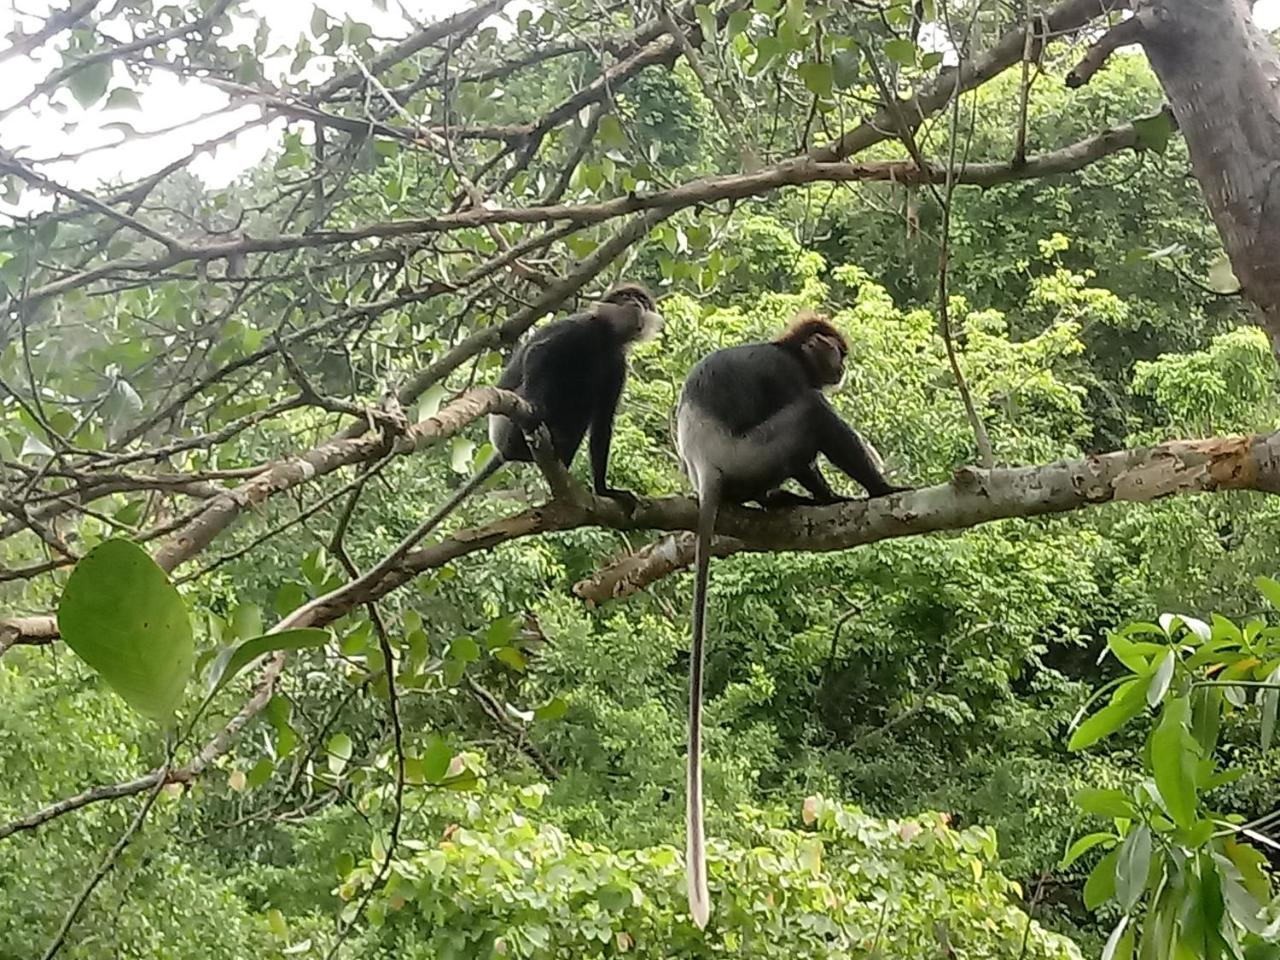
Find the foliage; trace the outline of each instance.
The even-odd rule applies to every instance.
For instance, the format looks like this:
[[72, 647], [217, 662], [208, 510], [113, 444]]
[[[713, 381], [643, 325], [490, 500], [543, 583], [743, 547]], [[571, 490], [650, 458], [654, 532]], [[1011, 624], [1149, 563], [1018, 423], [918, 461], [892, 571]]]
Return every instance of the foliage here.
[[[1081, 791], [1074, 800], [1083, 812], [1111, 821], [1111, 828], [1079, 837], [1064, 856], [1064, 867], [1091, 851], [1102, 852], [1083, 887], [1086, 907], [1113, 905], [1119, 914], [1103, 955], [1107, 958], [1187, 956], [1244, 958], [1280, 955], [1280, 902], [1276, 902], [1265, 857], [1247, 840], [1267, 840], [1260, 832], [1270, 818], [1247, 823], [1241, 815], [1217, 811], [1211, 804], [1212, 792], [1244, 775], [1242, 767], [1221, 767], [1223, 726], [1235, 712], [1252, 707], [1260, 717], [1261, 750], [1267, 751], [1274, 740], [1280, 694], [1276, 673], [1280, 665], [1280, 630], [1253, 618], [1242, 627], [1216, 614], [1210, 624], [1189, 616], [1164, 614], [1157, 623], [1136, 622], [1110, 635], [1107, 650], [1127, 671], [1093, 695], [1108, 701], [1079, 724], [1070, 741], [1077, 751], [1116, 734], [1150, 710], [1158, 713], [1139, 752], [1141, 774], [1128, 790], [1091, 788]], [[1273, 607], [1280, 608], [1280, 582], [1260, 577], [1257, 585]]]
[[[614, 852], [568, 837], [555, 827], [536, 821], [543, 791], [531, 787], [509, 799], [491, 793], [483, 803], [470, 804], [437, 843], [412, 842], [377, 890], [371, 913], [386, 952], [409, 957], [671, 956], [839, 957], [862, 951], [887, 958], [912, 958], [954, 948], [971, 957], [1079, 958], [1069, 941], [1047, 932], [1008, 902], [1017, 889], [994, 870], [995, 840], [989, 830], [954, 831], [936, 813], [888, 823], [814, 795], [804, 802], [805, 829], [785, 825], [789, 817], [743, 808], [738, 814], [748, 839], [743, 846], [715, 842], [708, 853], [713, 906], [712, 928], [704, 936], [684, 914], [684, 870], [681, 856], [669, 845]], [[341, 890], [350, 902], [375, 880], [375, 866], [354, 868]]]
[[[1205, 911], [1227, 941], [1271, 936], [1270, 875], [1259, 862], [1280, 777], [1278, 754], [1256, 734], [1275, 723], [1272, 638], [1239, 585], [1280, 568], [1280, 506], [1260, 494], [1184, 497], [874, 544], [840, 554], [740, 554], [715, 566], [705, 750], [717, 926], [705, 941], [683, 920], [681, 862], [688, 581], [674, 576], [625, 601], [590, 610], [569, 587], [644, 540], [639, 530], [587, 528], [484, 547], [484, 534], [544, 514], [545, 485], [536, 470], [510, 465], [420, 547], [430, 563], [338, 616], [329, 636], [263, 631], [378, 561], [489, 456], [483, 422], [414, 448], [403, 432], [494, 377], [514, 338], [543, 308], [585, 303], [621, 275], [646, 280], [661, 292], [666, 335], [635, 350], [610, 464], [614, 482], [653, 497], [687, 491], [670, 445], [669, 416], [686, 370], [709, 349], [773, 335], [798, 308], [824, 308], [849, 337], [849, 381], [831, 400], [879, 448], [898, 483], [941, 484], [973, 459], [974, 440], [938, 321], [938, 262], [946, 254], [952, 347], [1001, 465], [1027, 465], [1176, 437], [1275, 429], [1276, 360], [1244, 310], [1178, 139], [1161, 119], [1144, 121], [1142, 143], [1063, 176], [955, 189], [944, 248], [942, 192], [896, 177], [746, 190], [754, 170], [805, 172], [807, 155], [850, 129], [875, 132], [851, 166], [915, 162], [879, 113], [946, 79], [950, 55], [980, 55], [1007, 29], [1021, 50], [1023, 4], [827, 3], [668, 4], [695, 55], [667, 47], [651, 6], [556, 0], [436, 34], [376, 2], [338, 17], [319, 3], [298, 37], [280, 37], [261, 4], [101, 4], [32, 52], [51, 84], [31, 110], [88, 138], [91, 126], [156, 160], [118, 183], [69, 182], [116, 147], [53, 163], [0, 151], [0, 192], [23, 205], [0, 225], [0, 590], [7, 614], [41, 616], [64, 600], [63, 645], [0, 632], [0, 826], [101, 783], [128, 782], [165, 761], [162, 731], [125, 707], [191, 724], [175, 762], [213, 756], [189, 785], [171, 785], [73, 926], [63, 956], [233, 956], [640, 955], [1073, 957], [1085, 953], [1147, 945], [1179, 896], [1178, 936], [1221, 953]], [[141, 799], [104, 800], [0, 840], [0, 958], [38, 956]], [[1063, 81], [1078, 53], [1063, 36], [1042, 51], [1025, 101], [1028, 154], [1049, 153], [1156, 110], [1164, 96], [1141, 56], [1120, 54], [1083, 89]], [[148, 95], [172, 77], [228, 99], [227, 132], [254, 103], [270, 154], [228, 186], [206, 187], [186, 163], [220, 148], [211, 140], [171, 165], [149, 149], [158, 121]], [[956, 114], [923, 117], [913, 146], [929, 160], [1005, 165], [1023, 132], [1021, 71], [1012, 68], [960, 97]], [[1117, 667], [1097, 657], [1110, 626], [1170, 608], [1222, 610], [1205, 643], [1190, 617], [1118, 635], [1129, 699], [1103, 717], [1129, 719], [1085, 755], [1065, 749], [1073, 717]], [[609, 263], [591, 261], [657, 190], [679, 192]], [[1074, 863], [1059, 864], [1080, 819], [1122, 809]], [[1222, 722], [1211, 745], [1184, 737], [1213, 690]], [[135, 579], [124, 564], [160, 549], [183, 556], [169, 580], [152, 563]], [[359, 436], [377, 441], [332, 471], [317, 454]], [[270, 691], [252, 664], [273, 651], [289, 655]], [[1156, 680], [1164, 696], [1146, 748], [1137, 739]], [[209, 542], [192, 536], [191, 520], [228, 519]], [[704, 177], [738, 186], [711, 200]]]

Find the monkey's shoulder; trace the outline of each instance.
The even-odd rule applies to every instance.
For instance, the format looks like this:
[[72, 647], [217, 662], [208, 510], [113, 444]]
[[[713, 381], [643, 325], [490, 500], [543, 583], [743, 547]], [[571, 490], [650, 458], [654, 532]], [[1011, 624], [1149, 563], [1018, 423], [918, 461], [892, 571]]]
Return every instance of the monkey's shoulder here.
[[793, 352], [772, 342], [742, 344], [717, 350], [703, 358], [690, 372], [689, 382], [693, 384], [734, 383], [739, 390], [757, 388], [768, 385], [802, 384], [804, 374], [803, 367]]
[[812, 392], [801, 364], [791, 351], [772, 343], [752, 343], [721, 349], [709, 355], [696, 365], [687, 378], [681, 402], [707, 414], [733, 433], [739, 433], [752, 428], [765, 421], [779, 410]]

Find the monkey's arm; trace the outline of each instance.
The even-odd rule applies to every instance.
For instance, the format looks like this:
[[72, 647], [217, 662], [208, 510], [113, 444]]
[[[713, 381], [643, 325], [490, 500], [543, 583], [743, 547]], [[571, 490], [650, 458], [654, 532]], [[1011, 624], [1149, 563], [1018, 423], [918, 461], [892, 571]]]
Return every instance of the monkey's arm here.
[[815, 391], [812, 407], [813, 422], [818, 433], [820, 451], [839, 469], [863, 486], [871, 497], [885, 496], [911, 488], [890, 484], [881, 471], [866, 444], [858, 433], [842, 419], [822, 394]]

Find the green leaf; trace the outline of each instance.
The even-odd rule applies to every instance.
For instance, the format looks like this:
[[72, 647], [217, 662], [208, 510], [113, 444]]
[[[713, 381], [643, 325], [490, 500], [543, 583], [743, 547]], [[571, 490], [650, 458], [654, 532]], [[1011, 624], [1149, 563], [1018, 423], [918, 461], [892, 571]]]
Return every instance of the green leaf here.
[[1106, 649], [1130, 671], [1141, 676], [1147, 676], [1152, 669], [1147, 657], [1168, 648], [1160, 644], [1134, 642], [1122, 633], [1118, 632], [1108, 636]]
[[276, 594], [275, 605], [275, 613], [282, 618], [306, 602], [306, 590], [303, 585], [295, 581], [286, 581], [281, 585]]
[[1158, 153], [1163, 153], [1174, 131], [1174, 126], [1170, 115], [1163, 112], [1151, 117], [1140, 118], [1132, 122], [1137, 136], [1137, 147], [1141, 150], [1151, 150]]
[[895, 62], [903, 66], [910, 66], [916, 63], [917, 50], [916, 45], [908, 39], [902, 38], [897, 38], [885, 42], [883, 49], [885, 55]]
[[450, 454], [450, 460], [451, 468], [456, 472], [462, 474], [470, 474], [470, 465], [476, 446], [474, 442], [461, 437], [456, 437], [451, 441]]
[[924, 54], [921, 58], [921, 67], [925, 70], [929, 70], [941, 64], [943, 60], [943, 54], [935, 51]]
[[831, 64], [824, 62], [808, 62], [799, 64], [798, 73], [808, 89], [816, 96], [823, 98], [831, 98], [833, 89], [833, 76]]
[[78, 70], [68, 78], [67, 85], [78, 103], [83, 107], [90, 107], [99, 101], [106, 92], [111, 76], [111, 60], [105, 60], [92, 63]]
[[1277, 718], [1277, 709], [1280, 705], [1280, 685], [1277, 685], [1277, 672], [1273, 672], [1267, 679], [1267, 686], [1258, 694], [1262, 704], [1261, 737], [1261, 749], [1265, 752], [1269, 750], [1274, 736]]
[[781, 47], [777, 40], [770, 36], [764, 36], [759, 38], [755, 44], [756, 56], [747, 71], [747, 76], [754, 77], [762, 73], [781, 52]]
[[214, 692], [225, 686], [242, 670], [261, 656], [283, 650], [297, 650], [323, 646], [329, 639], [328, 631], [316, 628], [302, 628], [266, 634], [247, 640], [235, 646], [224, 649], [213, 662], [209, 676], [209, 692]]
[[786, 0], [785, 17], [786, 24], [794, 31], [798, 32], [803, 29], [805, 21], [805, 0]]
[[494, 657], [507, 666], [518, 672], [523, 672], [527, 665], [527, 661], [523, 654], [515, 647], [510, 646], [501, 648], [494, 652]]
[[1074, 804], [1084, 812], [1104, 817], [1134, 819], [1137, 815], [1137, 809], [1129, 798], [1119, 790], [1096, 788], [1082, 788], [1073, 798]]
[[1173, 649], [1168, 649], [1159, 660], [1147, 689], [1146, 696], [1148, 705], [1153, 708], [1159, 705], [1167, 693], [1174, 674], [1176, 659]]
[[1083, 896], [1085, 906], [1090, 909], [1095, 909], [1116, 895], [1116, 867], [1120, 848], [1117, 847], [1105, 855], [1092, 870], [1084, 885]]
[[274, 764], [271, 759], [264, 757], [257, 762], [247, 775], [246, 781], [248, 789], [256, 789], [268, 781], [274, 771]]
[[730, 40], [742, 33], [749, 26], [752, 14], [749, 10], [738, 10], [729, 16], [726, 27], [726, 31]]
[[124, 87], [118, 87], [111, 91], [104, 106], [105, 110], [122, 109], [141, 110], [141, 104], [137, 94], [134, 90]]
[[520, 629], [520, 622], [516, 617], [508, 616], [496, 619], [490, 623], [485, 633], [485, 643], [488, 648], [493, 649], [508, 645], [517, 637]]
[[328, 740], [326, 746], [328, 765], [331, 772], [336, 775], [341, 773], [351, 758], [353, 749], [353, 743], [350, 737], [344, 733], [337, 733]]
[[1059, 864], [1059, 869], [1065, 869], [1069, 867], [1087, 852], [1101, 845], [1108, 844], [1114, 845], [1116, 838], [1113, 833], [1097, 832], [1080, 837], [1069, 848]]
[[1202, 755], [1209, 756], [1215, 749], [1221, 724], [1223, 695], [1221, 687], [1199, 687], [1192, 692], [1192, 731]]
[[432, 734], [421, 757], [423, 778], [428, 782], [437, 783], [445, 778], [454, 756], [454, 752], [439, 734]]
[[706, 4], [697, 4], [694, 9], [704, 41], [714, 40], [716, 32], [716, 18], [710, 6]]
[[549, 722], [559, 719], [565, 715], [568, 709], [568, 704], [566, 700], [560, 697], [556, 697], [544, 705], [535, 709], [534, 714], [536, 721]]
[[629, 148], [629, 142], [623, 127], [617, 117], [611, 114], [601, 118], [598, 128], [598, 136], [602, 144], [608, 148], [622, 150]]
[[241, 639], [246, 639], [259, 636], [263, 633], [263, 620], [261, 611], [255, 604], [247, 603], [241, 603], [235, 608], [230, 619], [231, 628], [235, 637]]
[[1130, 918], [1127, 914], [1121, 918], [1113, 929], [1103, 949], [1100, 960], [1131, 960], [1133, 955], [1134, 941], [1133, 929], [1129, 925]]
[[477, 660], [480, 656], [480, 648], [474, 639], [467, 637], [459, 637], [451, 643], [448, 653], [449, 657], [465, 662], [471, 662]]
[[194, 662], [194, 647], [188, 609], [167, 576], [145, 551], [128, 540], [112, 539], [99, 544], [76, 564], [63, 592], [56, 615], [60, 633], [65, 643], [138, 712], [155, 720], [167, 719], [179, 705]]
[[1150, 739], [1150, 753], [1156, 785], [1172, 820], [1187, 830], [1195, 823], [1197, 803], [1195, 781], [1196, 768], [1199, 758], [1198, 747], [1187, 726], [1191, 706], [1186, 698], [1177, 698], [1166, 702], [1159, 722]]
[[1152, 850], [1152, 838], [1149, 826], [1143, 825], [1131, 831], [1119, 849], [1116, 864], [1116, 897], [1124, 911], [1130, 911], [1146, 889]]
[[1276, 609], [1280, 611], [1280, 582], [1268, 577], [1260, 576], [1254, 580], [1254, 585], [1263, 595], [1268, 602]]
[[1069, 740], [1069, 750], [1078, 751], [1091, 745], [1116, 731], [1145, 708], [1145, 685], [1136, 679], [1119, 686], [1111, 702], [1081, 724]]

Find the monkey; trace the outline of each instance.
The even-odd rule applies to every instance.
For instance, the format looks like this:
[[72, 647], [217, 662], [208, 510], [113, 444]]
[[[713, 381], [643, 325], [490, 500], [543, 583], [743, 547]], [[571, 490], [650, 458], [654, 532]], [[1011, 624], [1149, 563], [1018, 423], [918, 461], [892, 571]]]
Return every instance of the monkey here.
[[[871, 498], [882, 497], [910, 489], [891, 484], [882, 473], [878, 455], [834, 410], [822, 390], [841, 385], [848, 348], [844, 337], [825, 316], [807, 310], [797, 315], [785, 331], [770, 342], [752, 343], [716, 350], [697, 363], [687, 376], [676, 409], [676, 444], [681, 464], [694, 487], [699, 505], [696, 534], [687, 756], [687, 877], [690, 914], [699, 928], [704, 928], [711, 914], [706, 874], [701, 767], [702, 697], [706, 603], [711, 542], [722, 501], [741, 504], [754, 501], [767, 508], [838, 503], [852, 499], [834, 492], [816, 462], [820, 453], [866, 489]], [[807, 498], [779, 489], [787, 479], [795, 479], [812, 495]]]
[[[497, 387], [514, 391], [532, 405], [541, 422], [547, 426], [556, 455], [567, 468], [588, 431], [594, 493], [634, 504], [632, 492], [607, 486], [607, 470], [615, 414], [627, 374], [626, 353], [635, 344], [653, 339], [660, 333], [664, 322], [649, 291], [639, 284], [630, 283], [619, 285], [589, 310], [543, 327], [518, 348], [496, 383]], [[504, 461], [529, 461], [533, 459], [522, 431], [508, 418], [497, 414], [489, 418], [489, 439]]]
[[[639, 283], [622, 283], [585, 310], [540, 328], [514, 351], [495, 386], [516, 393], [530, 404], [539, 422], [547, 427], [555, 454], [566, 467], [570, 465], [589, 430], [594, 492], [634, 507], [636, 497], [629, 491], [607, 486], [607, 470], [615, 414], [627, 374], [626, 353], [633, 345], [657, 338], [665, 324], [652, 295]], [[507, 462], [532, 462], [533, 455], [519, 426], [504, 415], [489, 416], [489, 438], [496, 452], [490, 460], [410, 536], [414, 543], [424, 537]]]

